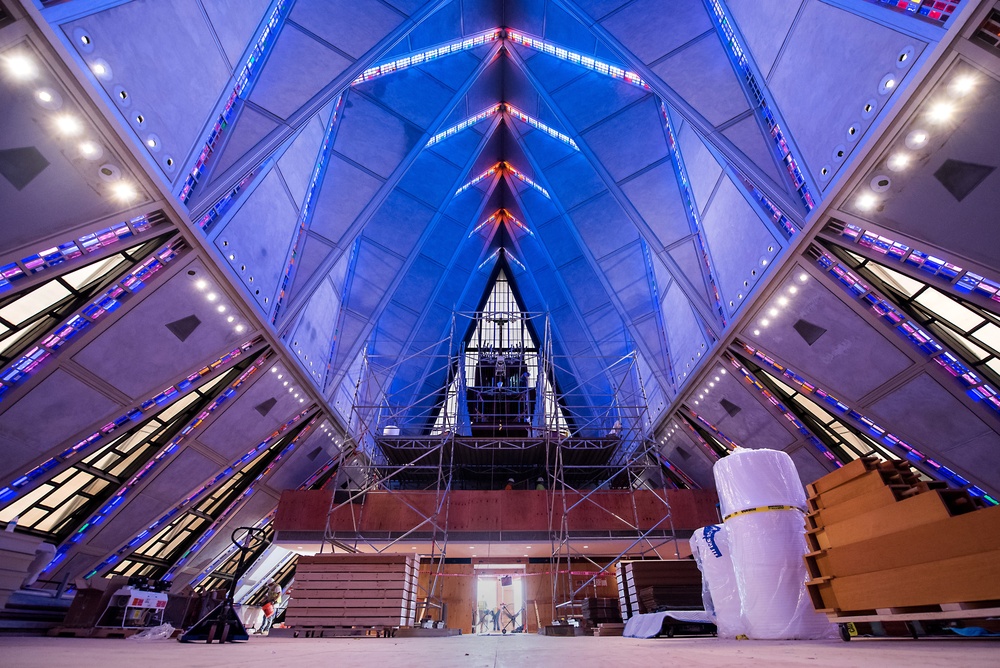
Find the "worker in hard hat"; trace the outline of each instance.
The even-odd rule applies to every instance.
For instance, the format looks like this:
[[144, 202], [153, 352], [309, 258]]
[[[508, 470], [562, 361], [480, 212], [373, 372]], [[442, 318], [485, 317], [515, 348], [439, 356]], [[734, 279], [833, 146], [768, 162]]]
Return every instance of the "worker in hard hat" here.
[[515, 482], [513, 478], [509, 478], [504, 488], [504, 490], [513, 490], [513, 489]]

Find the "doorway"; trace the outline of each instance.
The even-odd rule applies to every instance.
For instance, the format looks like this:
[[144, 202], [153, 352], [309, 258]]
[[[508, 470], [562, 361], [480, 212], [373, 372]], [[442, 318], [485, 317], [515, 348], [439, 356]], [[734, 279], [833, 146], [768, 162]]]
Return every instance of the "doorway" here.
[[477, 578], [474, 632], [478, 634], [498, 634], [521, 633], [525, 631], [526, 616], [525, 603], [525, 584], [523, 574], [505, 571], [481, 573]]

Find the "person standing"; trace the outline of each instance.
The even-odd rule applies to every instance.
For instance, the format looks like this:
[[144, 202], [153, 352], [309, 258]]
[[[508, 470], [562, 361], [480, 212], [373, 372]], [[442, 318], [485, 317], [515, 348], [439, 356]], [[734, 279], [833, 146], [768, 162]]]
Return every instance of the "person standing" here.
[[266, 585], [265, 594], [265, 602], [261, 609], [265, 615], [265, 619], [258, 633], [262, 634], [266, 633], [272, 628], [277, 612], [277, 607], [282, 595], [282, 590], [279, 584], [273, 578], [269, 578]]

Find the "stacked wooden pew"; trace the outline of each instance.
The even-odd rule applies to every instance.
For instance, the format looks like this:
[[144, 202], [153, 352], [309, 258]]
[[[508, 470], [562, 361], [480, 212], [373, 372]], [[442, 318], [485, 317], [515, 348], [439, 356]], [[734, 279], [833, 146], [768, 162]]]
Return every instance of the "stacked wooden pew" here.
[[386, 628], [414, 625], [418, 563], [413, 556], [354, 555], [324, 555], [300, 557], [296, 568], [295, 582], [285, 620], [286, 625], [299, 629], [349, 627]]
[[805, 558], [811, 580], [806, 584], [815, 608], [837, 621], [866, 616], [890, 619], [892, 615], [1000, 606], [1000, 578], [996, 578], [1000, 556], [1000, 507], [985, 508], [964, 490], [949, 489], [942, 483], [921, 481], [905, 461], [881, 461], [869, 456], [854, 461], [808, 486], [807, 540], [811, 551]]
[[627, 603], [622, 605], [623, 618], [636, 614], [641, 614], [664, 609], [701, 609], [703, 605], [701, 575], [694, 560], [643, 560], [641, 561], [621, 561], [618, 566], [619, 590], [624, 593]]

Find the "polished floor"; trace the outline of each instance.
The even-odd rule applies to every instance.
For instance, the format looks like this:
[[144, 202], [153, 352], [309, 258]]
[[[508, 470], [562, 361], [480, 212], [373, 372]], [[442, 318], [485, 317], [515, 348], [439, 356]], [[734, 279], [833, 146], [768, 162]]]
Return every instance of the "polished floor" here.
[[0, 665], [16, 668], [111, 668], [143, 666], [214, 668], [221, 666], [295, 666], [302, 668], [327, 665], [387, 668], [511, 667], [540, 666], [567, 668], [639, 666], [653, 668], [670, 664], [685, 668], [713, 668], [754, 666], [843, 667], [886, 668], [890, 666], [951, 668], [1000, 665], [1000, 641], [964, 639], [863, 639], [845, 643], [841, 641], [725, 641], [709, 638], [639, 640], [619, 638], [518, 636], [465, 636], [449, 638], [405, 639], [354, 638], [316, 639], [251, 638], [250, 642], [223, 646], [187, 645], [170, 640], [152, 641], [57, 638], [0, 638]]

